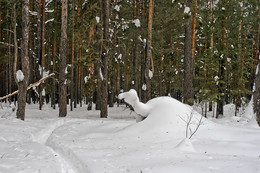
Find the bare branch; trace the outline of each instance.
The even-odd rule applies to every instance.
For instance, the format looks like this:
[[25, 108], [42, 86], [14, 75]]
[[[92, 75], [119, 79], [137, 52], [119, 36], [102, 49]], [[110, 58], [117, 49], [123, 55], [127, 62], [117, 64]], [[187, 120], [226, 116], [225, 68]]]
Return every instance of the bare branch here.
[[192, 134], [190, 135], [189, 139], [193, 138], [192, 137], [197, 131], [202, 123], [202, 121], [203, 117], [201, 116], [196, 128]]

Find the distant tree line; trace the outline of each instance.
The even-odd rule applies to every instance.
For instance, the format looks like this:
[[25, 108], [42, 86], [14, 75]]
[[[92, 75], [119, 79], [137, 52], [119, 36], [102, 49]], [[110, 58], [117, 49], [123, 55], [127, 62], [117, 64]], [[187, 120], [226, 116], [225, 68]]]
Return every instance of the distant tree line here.
[[[70, 104], [70, 110], [88, 103], [88, 110], [92, 109], [92, 104], [95, 103], [95, 109], [101, 110], [101, 117], [107, 117], [107, 105], [112, 107], [117, 101], [117, 96], [120, 92], [135, 88], [143, 102], [158, 96], [169, 95], [185, 103], [190, 104], [197, 102], [204, 104], [206, 110], [212, 110], [213, 103], [217, 103], [216, 118], [223, 113], [223, 105], [234, 102], [237, 110], [251, 99], [255, 78], [256, 68], [258, 63], [260, 42], [260, 4], [258, 0], [207, 0], [203, 1], [191, 0], [98, 0], [68, 0], [67, 4], [64, 0], [29, 0], [29, 12], [28, 49], [29, 69], [28, 84], [33, 83], [50, 73], [56, 73], [40, 85], [29, 89], [26, 95], [26, 103], [39, 103], [40, 110], [43, 104], [50, 103], [55, 110], [57, 103], [64, 101], [62, 105]], [[7, 95], [17, 89], [14, 69], [23, 69], [23, 57], [24, 51], [23, 40], [23, 0], [0, 0], [0, 97]], [[15, 101], [17, 96], [12, 96], [8, 100]], [[66, 112], [59, 115], [66, 116]]]

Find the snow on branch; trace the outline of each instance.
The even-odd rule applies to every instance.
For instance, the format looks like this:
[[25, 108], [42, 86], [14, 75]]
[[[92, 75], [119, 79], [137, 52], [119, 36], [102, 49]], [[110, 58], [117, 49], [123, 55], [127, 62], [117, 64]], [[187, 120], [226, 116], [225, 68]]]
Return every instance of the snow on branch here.
[[[45, 77], [44, 77], [38, 81], [34, 83], [29, 85], [27, 88], [27, 90], [28, 90], [33, 87], [40, 85], [41, 83], [42, 82], [48, 78], [54, 75], [55, 75], [55, 73], [51, 73], [51, 74]], [[18, 93], [18, 90], [14, 91], [16, 92], [10, 93], [10, 94], [3, 97], [0, 97], [0, 101], [1, 101]]]

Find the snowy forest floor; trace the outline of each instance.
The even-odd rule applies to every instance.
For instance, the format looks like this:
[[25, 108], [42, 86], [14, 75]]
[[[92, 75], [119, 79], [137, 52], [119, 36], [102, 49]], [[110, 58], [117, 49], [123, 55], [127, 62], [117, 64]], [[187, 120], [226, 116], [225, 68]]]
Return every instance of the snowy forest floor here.
[[14, 113], [11, 108], [3, 107], [0, 111], [0, 146], [0, 173], [7, 173], [78, 173], [122, 173], [126, 172], [137, 173], [187, 173], [191, 172], [198, 173], [218, 172], [225, 173], [260, 173], [260, 128], [253, 124], [247, 123], [248, 119], [242, 114], [237, 117], [233, 117], [233, 105], [226, 106], [224, 116], [217, 120], [209, 117], [211, 123], [202, 126], [191, 140], [185, 140], [185, 134], [175, 133], [171, 131], [167, 131], [163, 134], [159, 133], [149, 133], [149, 129], [141, 129], [142, 131], [133, 130], [132, 132], [125, 130], [129, 127], [139, 128], [134, 119], [134, 112], [132, 112], [124, 106], [109, 108], [109, 118], [105, 119], [99, 119], [99, 111], [87, 111], [87, 107], [76, 108], [73, 112], [69, 111], [67, 118], [58, 118], [58, 110], [54, 110], [48, 105], [44, 105], [43, 110], [38, 110], [38, 105], [27, 105], [25, 121], [17, 120]]

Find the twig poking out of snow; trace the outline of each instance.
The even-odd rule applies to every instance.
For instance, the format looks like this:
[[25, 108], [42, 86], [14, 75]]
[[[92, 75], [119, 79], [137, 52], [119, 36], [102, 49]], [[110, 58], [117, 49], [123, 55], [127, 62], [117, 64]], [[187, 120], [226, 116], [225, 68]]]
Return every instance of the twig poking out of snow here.
[[16, 73], [16, 77], [18, 82], [20, 82], [24, 80], [24, 75], [22, 71], [20, 70], [19, 69]]
[[[192, 137], [197, 131], [202, 123], [202, 121], [203, 117], [201, 116], [200, 115], [200, 119], [194, 122], [193, 119], [194, 111], [193, 109], [189, 115], [187, 113], [187, 118], [186, 120], [180, 116], [179, 116], [186, 124], [186, 138], [187, 138], [191, 139]], [[196, 126], [194, 130], [191, 129], [191, 126], [192, 124]], [[189, 134], [189, 130], [190, 132], [190, 137]]]

